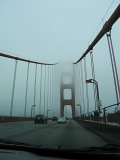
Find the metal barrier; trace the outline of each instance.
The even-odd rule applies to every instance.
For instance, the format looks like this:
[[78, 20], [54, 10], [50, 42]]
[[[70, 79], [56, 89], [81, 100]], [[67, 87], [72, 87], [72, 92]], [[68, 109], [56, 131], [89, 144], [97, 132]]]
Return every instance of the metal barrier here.
[[26, 121], [33, 121], [34, 119], [35, 118], [29, 117], [23, 117], [11, 116], [13, 117], [9, 116], [0, 116], [0, 123], [7, 122], [13, 122]]
[[76, 117], [77, 119], [84, 120], [95, 121], [102, 122], [106, 124], [108, 122], [120, 123], [120, 111], [115, 111], [116, 109], [114, 108], [114, 112], [110, 113], [107, 113], [108, 110], [106, 110], [112, 107], [115, 107], [116, 106], [120, 104], [120, 103], [116, 103], [118, 104], [113, 104], [100, 109], [100, 113], [96, 110], [97, 111], [92, 111], [88, 113], [78, 116], [80, 117]]

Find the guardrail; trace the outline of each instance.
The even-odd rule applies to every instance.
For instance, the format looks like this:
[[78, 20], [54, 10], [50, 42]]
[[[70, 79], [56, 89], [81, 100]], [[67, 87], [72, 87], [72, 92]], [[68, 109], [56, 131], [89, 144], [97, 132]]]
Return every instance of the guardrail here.
[[9, 116], [0, 116], [0, 123], [7, 122], [13, 122], [26, 121], [33, 121], [35, 119], [32, 117], [23, 117], [11, 116], [13, 117]]
[[90, 112], [85, 114], [83, 114], [75, 118], [82, 120], [97, 121], [102, 122], [106, 124], [108, 122], [120, 123], [120, 111], [117, 111], [116, 109], [116, 112], [114, 107], [114, 112], [109, 113], [107, 112], [108, 110], [109, 109], [113, 107], [118, 106], [120, 103], [115, 103], [117, 104], [114, 104], [104, 107], [100, 109], [100, 112], [96, 110]]

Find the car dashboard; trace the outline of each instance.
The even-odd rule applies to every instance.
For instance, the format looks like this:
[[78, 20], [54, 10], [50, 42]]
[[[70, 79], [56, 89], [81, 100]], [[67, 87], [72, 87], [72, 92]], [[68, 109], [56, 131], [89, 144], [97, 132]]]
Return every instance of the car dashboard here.
[[120, 159], [120, 154], [107, 154], [91, 153], [78, 152], [74, 153], [70, 152], [71, 153], [65, 152], [67, 153], [60, 151], [56, 152], [52, 152], [52, 153], [46, 151], [45, 153], [45, 151], [41, 152], [35, 152], [35, 154], [33, 150], [33, 152], [24, 151], [9, 149], [0, 149], [0, 160], [8, 160], [6, 159], [13, 160], [73, 160], [78, 159], [82, 160], [87, 159], [92, 159], [92, 160], [96, 159], [98, 160], [103, 158], [106, 159], [108, 158], [110, 160], [116, 159]]

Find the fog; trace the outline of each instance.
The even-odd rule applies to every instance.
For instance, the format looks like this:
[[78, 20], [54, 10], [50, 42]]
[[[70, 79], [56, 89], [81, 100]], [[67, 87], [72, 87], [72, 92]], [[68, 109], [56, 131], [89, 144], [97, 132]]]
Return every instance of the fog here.
[[[75, 86], [75, 98], [76, 114], [80, 114], [80, 106], [82, 106], [82, 113], [87, 113], [88, 109], [86, 98], [86, 79], [84, 69], [84, 60], [74, 66], [73, 63], [79, 59], [94, 38], [119, 4], [119, 0], [114, 1], [110, 0], [105, 1], [103, 0], [99, 1], [94, 0], [90, 1], [74, 0], [48, 0], [44, 1], [40, 0], [22, 0], [18, 1], [16, 0], [8, 1], [0, 0], [0, 17], [1, 21], [0, 30], [0, 52], [40, 62], [49, 63], [59, 63], [56, 65], [37, 65], [36, 86], [35, 85], [35, 71], [36, 65], [31, 63], [29, 65], [29, 69], [28, 88], [27, 95], [26, 116], [31, 116], [31, 107], [35, 104], [35, 114], [40, 113], [49, 114], [49, 116], [60, 115], [60, 83], [61, 73], [69, 70], [69, 71], [73, 70]], [[103, 107], [116, 103], [116, 97], [109, 52], [106, 35], [105, 35], [93, 49], [94, 64], [95, 70], [95, 78], [99, 86], [99, 92]], [[11, 104], [13, 85], [15, 66], [15, 60], [0, 57], [0, 115], [10, 115]], [[13, 106], [12, 115], [24, 116], [25, 106], [27, 71], [28, 63], [20, 61], [18, 61], [17, 64], [16, 78], [14, 92]], [[118, 72], [118, 76], [120, 77], [120, 55], [119, 57], [120, 49], [120, 19], [112, 26], [112, 38]], [[95, 109], [93, 86], [92, 84], [88, 84], [89, 106], [89, 112]], [[93, 78], [92, 77], [90, 54], [87, 54], [86, 59], [87, 79]], [[70, 106], [65, 106], [65, 115], [72, 116]], [[71, 95], [70, 91], [65, 91], [64, 96], [69, 99]], [[65, 83], [70, 83], [70, 80], [67, 76], [64, 80]], [[81, 79], [81, 65], [83, 72], [83, 76]], [[84, 85], [84, 92], [82, 92], [82, 85]]]

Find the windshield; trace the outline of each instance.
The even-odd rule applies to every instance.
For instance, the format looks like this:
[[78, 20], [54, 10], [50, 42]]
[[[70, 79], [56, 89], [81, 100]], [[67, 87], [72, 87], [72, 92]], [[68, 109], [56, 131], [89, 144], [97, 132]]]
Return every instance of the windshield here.
[[93, 1], [83, 0], [34, 0], [6, 1], [0, 0], [0, 19], [1, 23], [0, 28], [0, 142], [17, 142], [44, 147], [50, 149], [54, 148], [58, 149], [79, 150], [91, 147], [102, 147], [109, 144], [120, 145], [120, 84], [119, 82], [120, 76], [120, 5], [119, 0], [114, 1], [110, 0]]

